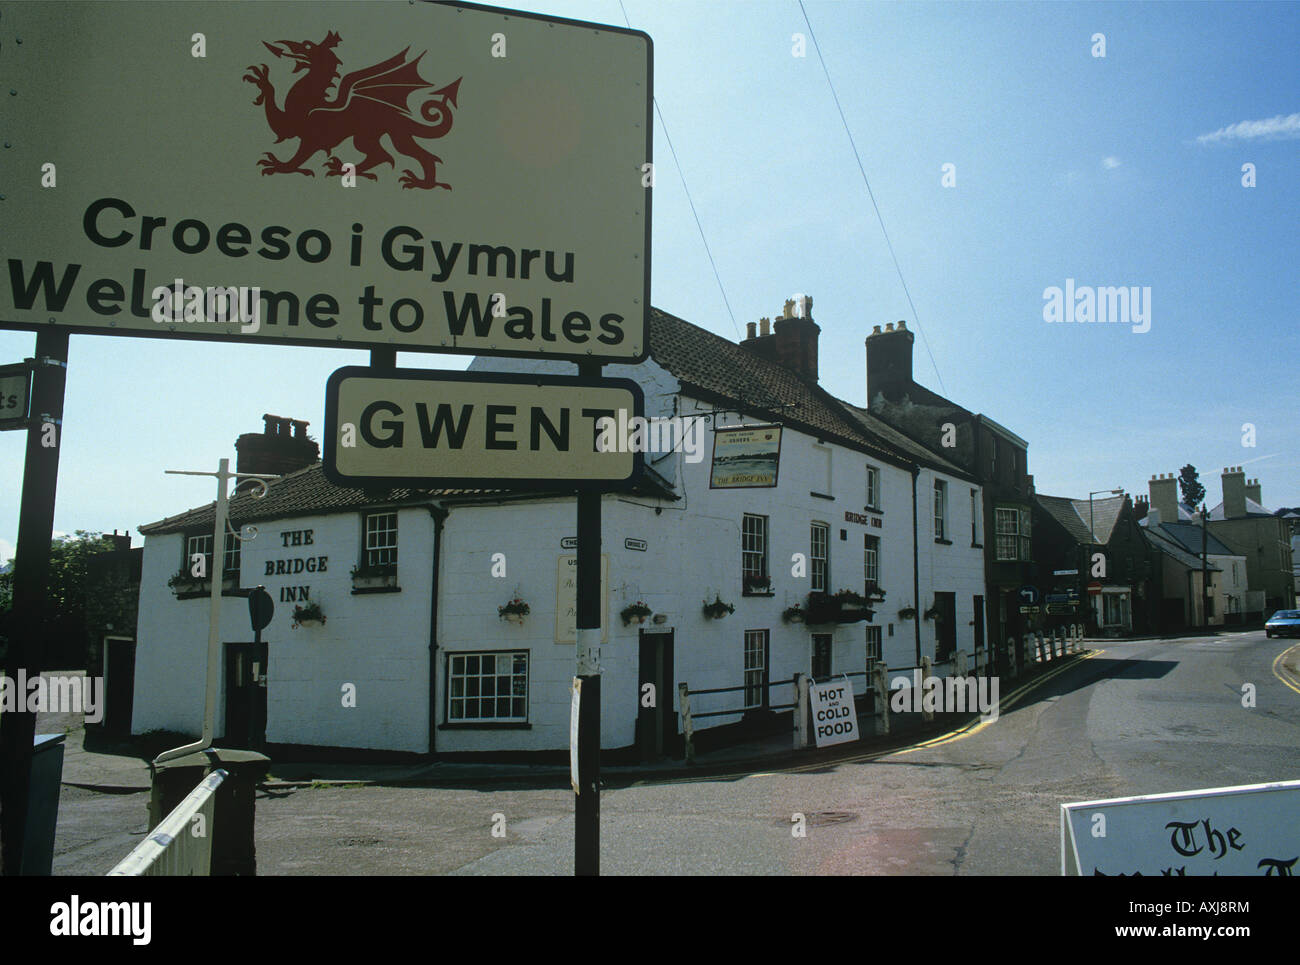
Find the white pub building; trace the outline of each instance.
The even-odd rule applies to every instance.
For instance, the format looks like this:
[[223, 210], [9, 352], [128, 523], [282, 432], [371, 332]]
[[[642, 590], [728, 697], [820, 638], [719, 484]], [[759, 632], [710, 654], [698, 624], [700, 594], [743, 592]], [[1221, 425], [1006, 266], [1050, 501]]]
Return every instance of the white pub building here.
[[[927, 655], [944, 674], [957, 650], [972, 654], [985, 591], [981, 487], [962, 470], [819, 387], [817, 377], [818, 328], [805, 298], [737, 344], [656, 309], [650, 315], [651, 358], [641, 365], [606, 365], [607, 376], [635, 379], [645, 392], [646, 415], [683, 428], [671, 451], [647, 452], [644, 478], [603, 497], [602, 747], [630, 758], [680, 753], [679, 685], [726, 692], [692, 696], [692, 713], [722, 713], [695, 721], [698, 743], [789, 726], [796, 672], [821, 680], [845, 674], [861, 695], [871, 661], [912, 669]], [[303, 424], [268, 416], [266, 432], [239, 437], [239, 471], [282, 474], [262, 499], [241, 491], [230, 501], [231, 524], [253, 539], [228, 538], [221, 554], [223, 663], [216, 730], [231, 742], [264, 740], [271, 754], [398, 752], [427, 756], [567, 754], [574, 655], [575, 501], [571, 493], [345, 488], [328, 483]], [[209, 587], [182, 569], [193, 553], [212, 555], [212, 504], [140, 527], [145, 539], [135, 657], [132, 732], [201, 730]], [[263, 584], [277, 606], [260, 651], [253, 647], [245, 595]], [[572, 372], [564, 362], [480, 358], [475, 371]], [[654, 707], [645, 707], [645, 684], [653, 685]]]

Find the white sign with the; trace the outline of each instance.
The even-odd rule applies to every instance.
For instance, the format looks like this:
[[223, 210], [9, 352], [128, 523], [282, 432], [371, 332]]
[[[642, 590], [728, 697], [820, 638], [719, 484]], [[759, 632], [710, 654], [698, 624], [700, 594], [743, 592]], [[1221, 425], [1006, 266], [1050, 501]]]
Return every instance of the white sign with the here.
[[840, 681], [812, 684], [809, 689], [815, 741], [818, 747], [853, 741], [859, 739], [859, 730], [851, 683], [844, 679]]
[[1062, 875], [1294, 876], [1300, 856], [1300, 780], [1084, 802], [1061, 804]]

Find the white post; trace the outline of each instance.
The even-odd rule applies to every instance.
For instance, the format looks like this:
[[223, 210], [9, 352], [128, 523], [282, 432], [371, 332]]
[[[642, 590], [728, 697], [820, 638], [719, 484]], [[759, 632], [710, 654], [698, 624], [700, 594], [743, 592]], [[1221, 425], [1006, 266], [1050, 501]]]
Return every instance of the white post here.
[[[192, 471], [166, 471], [167, 474], [178, 474], [216, 477], [218, 486], [213, 533], [212, 565], [209, 574], [211, 581], [203, 730], [199, 741], [163, 752], [153, 762], [157, 764], [211, 747], [214, 727], [216, 698], [220, 667], [220, 640], [219, 623], [222, 594], [225, 536], [228, 514], [228, 482], [233, 479], [256, 479], [260, 486], [259, 497], [266, 493], [266, 480], [278, 477], [228, 472], [229, 460], [222, 458], [217, 473]], [[186, 556], [187, 566], [192, 561]]]
[[887, 666], [882, 662], [878, 662], [873, 668], [873, 675], [875, 714], [875, 734], [888, 734], [890, 729], [889, 714], [889, 692], [887, 682]]
[[929, 655], [922, 657], [921, 664], [921, 668], [922, 676], [921, 680], [922, 688], [922, 719], [926, 722], [930, 722], [934, 720], [934, 715], [933, 711], [925, 710], [924, 707], [925, 682], [932, 676], [932, 664]]
[[688, 682], [680, 682], [678, 686], [679, 692], [679, 702], [682, 719], [685, 748], [685, 756], [687, 764], [694, 763], [695, 757], [693, 743], [693, 727], [688, 686]]
[[808, 722], [809, 690], [808, 676], [802, 673], [795, 673], [795, 687], [796, 693], [795, 710], [794, 748], [799, 751], [809, 746]]

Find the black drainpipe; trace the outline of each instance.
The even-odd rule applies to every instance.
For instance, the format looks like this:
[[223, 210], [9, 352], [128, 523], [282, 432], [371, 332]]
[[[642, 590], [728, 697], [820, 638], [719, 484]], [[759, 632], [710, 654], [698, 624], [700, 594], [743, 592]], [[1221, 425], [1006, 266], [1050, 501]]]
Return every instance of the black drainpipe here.
[[914, 596], [916, 613], [914, 617], [914, 625], [916, 660], [916, 665], [921, 666], [921, 650], [920, 631], [921, 613], [919, 591], [919, 544], [917, 482], [920, 469], [919, 465], [914, 464], [912, 471], [912, 517], [914, 540], [913, 569]]
[[437, 706], [436, 693], [436, 674], [438, 643], [437, 638], [440, 562], [442, 546], [443, 524], [448, 515], [448, 510], [436, 504], [428, 506], [435, 525], [434, 536], [435, 542], [432, 569], [432, 582], [430, 607], [429, 680], [429, 757], [433, 758], [436, 753]]

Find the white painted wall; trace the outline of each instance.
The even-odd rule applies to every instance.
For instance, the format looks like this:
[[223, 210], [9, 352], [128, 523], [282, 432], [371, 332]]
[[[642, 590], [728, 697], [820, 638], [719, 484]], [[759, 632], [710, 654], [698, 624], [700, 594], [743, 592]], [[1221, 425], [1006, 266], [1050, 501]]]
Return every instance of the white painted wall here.
[[[259, 523], [259, 536], [242, 544], [240, 586], [265, 585], [276, 604], [275, 616], [262, 635], [268, 646], [267, 742], [424, 752], [427, 748], [429, 617], [433, 539], [432, 519], [425, 508], [398, 510], [398, 593], [353, 595], [350, 569], [360, 561], [362, 517], [359, 512]], [[132, 733], [162, 728], [197, 734], [201, 730], [209, 605], [208, 599], [177, 600], [165, 581], [179, 566], [183, 550], [181, 534], [145, 537]], [[293, 603], [280, 601], [281, 587], [309, 586], [309, 599], [319, 602], [326, 618], [325, 626], [292, 628]], [[226, 597], [221, 608], [221, 638], [223, 642], [252, 640], [246, 599]], [[266, 562], [310, 557], [326, 556], [326, 572], [280, 575], [266, 574]], [[312, 529], [312, 546], [283, 547], [281, 533]], [[216, 732], [222, 734], [225, 726], [224, 652], [217, 705]], [[343, 706], [342, 686], [355, 684], [356, 707]]]
[[[650, 360], [641, 366], [607, 366], [608, 376], [636, 377], [645, 388], [648, 415], [711, 416], [701, 462], [689, 463], [681, 453], [648, 456], [648, 463], [678, 488], [678, 501], [607, 495], [602, 506], [603, 550], [609, 557], [608, 640], [602, 647], [602, 745], [610, 749], [633, 744], [639, 703], [639, 626], [624, 627], [618, 613], [631, 602], [643, 600], [666, 621], [644, 629], [673, 629], [675, 678], [698, 690], [743, 685], [745, 630], [769, 630], [771, 681], [811, 672], [813, 632], [832, 633], [832, 673], [861, 672], [866, 663], [865, 623], [817, 627], [782, 622], [782, 610], [808, 597], [809, 578], [792, 574], [793, 554], [809, 554], [812, 522], [830, 526], [830, 590], [863, 589], [863, 534], [881, 537], [879, 584], [887, 593], [873, 620], [882, 628], [883, 660], [892, 668], [917, 664], [914, 630], [919, 621], [922, 654], [935, 655], [935, 622], [921, 618], [938, 590], [956, 593], [957, 648], [973, 651], [973, 596], [984, 594], [982, 550], [970, 546], [970, 483], [946, 475], [951, 545], [935, 544], [932, 529], [933, 472], [923, 469], [917, 480], [920, 599], [913, 594], [912, 474], [864, 454], [832, 446], [828, 489], [824, 455], [815, 438], [785, 429], [778, 487], [766, 489], [709, 490], [712, 427], [754, 422], [680, 396], [674, 376]], [[356, 512], [262, 524], [262, 535], [244, 547], [242, 585], [265, 583], [277, 599], [281, 585], [308, 584], [328, 617], [325, 627], [289, 630], [290, 603], [280, 603], [271, 627], [267, 738], [271, 742], [417, 751], [428, 750], [429, 623], [434, 524], [426, 508], [399, 511], [399, 593], [353, 596], [349, 569], [360, 559], [362, 515]], [[434, 740], [439, 753], [555, 750], [567, 747], [574, 644], [555, 642], [556, 572], [562, 538], [576, 534], [576, 502], [568, 498], [453, 506], [443, 531], [436, 665], [436, 722], [447, 724], [447, 660], [456, 653], [526, 649], [530, 654], [528, 728], [439, 726]], [[177, 601], [164, 583], [181, 561], [180, 535], [146, 538], [136, 670], [135, 733], [157, 727], [197, 731], [201, 720], [207, 601]], [[772, 597], [744, 597], [741, 576], [741, 524], [744, 513], [768, 515]], [[312, 528], [314, 554], [329, 556], [328, 570], [310, 579], [265, 575], [265, 561], [308, 554], [308, 547], [282, 547], [281, 532]], [[880, 528], [846, 521], [845, 511], [864, 515], [868, 464], [880, 469]], [[482, 358], [472, 370], [573, 372], [572, 364]], [[223, 640], [250, 639], [245, 600], [227, 599], [223, 613]], [[694, 712], [740, 708], [742, 693], [694, 697]], [[520, 625], [501, 621], [496, 608], [517, 594], [532, 610]], [[737, 608], [722, 619], [706, 619], [701, 606], [716, 595]], [[357, 685], [358, 707], [342, 708], [340, 689], [345, 682]], [[771, 705], [792, 703], [793, 687], [772, 687]], [[739, 713], [699, 721], [700, 729], [739, 721]], [[492, 576], [492, 556], [505, 554], [506, 576]], [[646, 541], [645, 553], [624, 548], [627, 537]], [[658, 698], [679, 709], [675, 685]], [[918, 609], [914, 620], [897, 617], [905, 606]], [[862, 693], [866, 681], [856, 676], [853, 690]]]

